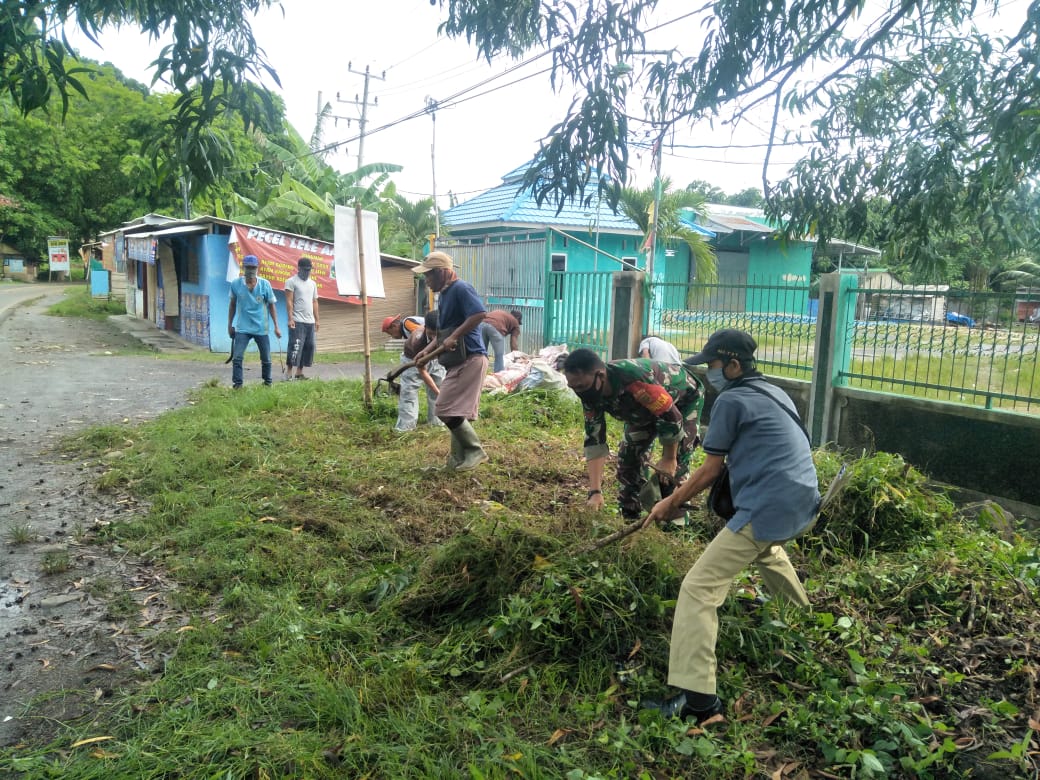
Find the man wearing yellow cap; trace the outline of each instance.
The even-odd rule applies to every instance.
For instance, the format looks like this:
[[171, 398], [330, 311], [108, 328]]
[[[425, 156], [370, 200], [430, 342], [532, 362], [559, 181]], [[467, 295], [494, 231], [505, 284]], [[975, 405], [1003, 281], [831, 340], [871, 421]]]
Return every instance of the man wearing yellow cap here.
[[425, 365], [436, 346], [445, 346], [447, 350], [439, 355], [438, 360], [447, 370], [437, 400], [436, 415], [448, 428], [451, 435], [451, 451], [447, 467], [460, 471], [469, 471], [489, 459], [470, 421], [478, 418], [480, 395], [488, 365], [487, 353], [479, 329], [486, 315], [486, 309], [480, 296], [472, 286], [457, 277], [450, 255], [434, 250], [414, 272], [424, 274], [427, 287], [438, 295], [439, 324], [438, 340], [421, 351], [416, 361]]

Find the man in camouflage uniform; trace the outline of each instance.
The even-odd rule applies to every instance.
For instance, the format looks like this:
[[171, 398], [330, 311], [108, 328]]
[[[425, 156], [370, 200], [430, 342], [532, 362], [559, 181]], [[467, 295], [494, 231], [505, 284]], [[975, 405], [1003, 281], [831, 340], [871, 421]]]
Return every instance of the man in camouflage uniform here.
[[578, 348], [565, 359], [563, 368], [568, 384], [582, 401], [585, 425], [585, 454], [589, 479], [588, 506], [600, 509], [604, 504], [601, 490], [603, 469], [609, 450], [606, 440], [606, 413], [624, 422], [623, 438], [618, 451], [617, 468], [621, 513], [627, 519], [636, 519], [642, 515], [640, 492], [646, 482], [650, 451], [656, 438], [662, 443], [662, 456], [654, 467], [661, 480], [663, 493], [669, 494], [688, 474], [691, 456], [699, 441], [697, 425], [703, 402], [699, 381], [681, 365], [646, 359], [625, 359], [604, 363], [594, 351]]

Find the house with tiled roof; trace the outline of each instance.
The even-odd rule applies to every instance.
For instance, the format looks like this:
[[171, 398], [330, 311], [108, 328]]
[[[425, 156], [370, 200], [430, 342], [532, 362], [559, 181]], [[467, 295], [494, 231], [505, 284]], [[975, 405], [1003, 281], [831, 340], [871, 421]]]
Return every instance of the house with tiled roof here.
[[[448, 228], [452, 239], [462, 243], [475, 242], [479, 243], [543, 239], [548, 242], [552, 270], [573, 272], [598, 271], [645, 270], [646, 253], [642, 248], [644, 236], [636, 224], [622, 213], [614, 213], [606, 199], [599, 194], [595, 177], [588, 183], [582, 198], [569, 201], [558, 212], [556, 204], [546, 201], [539, 205], [530, 189], [521, 187], [522, 179], [530, 164], [526, 163], [503, 176], [501, 184], [451, 208], [442, 214], [442, 224]], [[654, 266], [655, 277], [662, 280], [685, 282], [690, 278], [689, 248], [682, 246], [657, 248]], [[698, 225], [697, 230], [710, 238], [712, 232]]]
[[[646, 254], [643, 248], [644, 233], [623, 213], [614, 213], [599, 193], [594, 178], [588, 183], [582, 199], [569, 201], [558, 211], [555, 203], [538, 204], [531, 189], [520, 187], [529, 162], [504, 175], [501, 184], [447, 210], [441, 218], [454, 240], [464, 243], [480, 243], [542, 239], [548, 241], [553, 271], [587, 271], [646, 270]], [[813, 241], [782, 241], [761, 210], [707, 203], [705, 216], [688, 213], [683, 221], [706, 239], [716, 252], [720, 284], [734, 284], [754, 280], [763, 284], [786, 283], [808, 283], [814, 248]], [[681, 243], [657, 247], [653, 268], [655, 282], [684, 283], [692, 281], [693, 271], [688, 247]]]
[[[599, 192], [593, 176], [580, 199], [569, 200], [561, 209], [549, 201], [538, 204], [531, 189], [521, 186], [528, 163], [504, 175], [501, 184], [447, 210], [440, 219], [451, 235], [436, 244], [452, 254], [463, 278], [473, 283], [490, 307], [522, 310], [526, 322], [541, 322], [546, 342], [566, 338], [571, 344], [600, 344], [609, 326], [610, 279], [587, 272], [646, 271], [648, 259], [642, 230], [624, 214], [614, 212]], [[761, 210], [707, 203], [704, 214], [687, 213], [682, 221], [703, 236], [715, 251], [719, 283], [698, 292], [696, 309], [803, 316], [810, 312], [809, 285], [815, 244], [814, 240], [784, 240]], [[683, 241], [657, 245], [652, 265], [653, 296], [645, 310], [643, 326], [658, 330], [663, 312], [685, 312], [691, 307], [690, 286], [696, 269], [688, 247]]]

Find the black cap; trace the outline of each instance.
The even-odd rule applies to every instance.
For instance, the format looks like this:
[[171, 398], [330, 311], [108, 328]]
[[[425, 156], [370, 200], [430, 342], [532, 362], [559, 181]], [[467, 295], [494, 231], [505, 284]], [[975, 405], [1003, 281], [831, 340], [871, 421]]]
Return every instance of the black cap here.
[[311, 268], [312, 266], [311, 260], [307, 258], [300, 258], [298, 261], [298, 268]]
[[753, 359], [757, 344], [750, 334], [736, 329], [724, 329], [715, 332], [709, 338], [701, 352], [688, 358], [684, 362], [693, 365], [707, 363], [716, 359], [728, 360], [732, 359], [743, 360]]

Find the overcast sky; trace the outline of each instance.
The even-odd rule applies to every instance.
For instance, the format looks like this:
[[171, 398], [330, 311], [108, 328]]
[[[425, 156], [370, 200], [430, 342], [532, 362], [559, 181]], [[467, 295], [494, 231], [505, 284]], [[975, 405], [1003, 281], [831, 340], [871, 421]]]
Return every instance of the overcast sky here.
[[[325, 122], [324, 143], [346, 142], [328, 161], [341, 171], [351, 170], [357, 165], [359, 124], [366, 67], [371, 73], [363, 161], [397, 163], [405, 170], [392, 176], [400, 191], [413, 200], [433, 193], [435, 171], [438, 200], [445, 207], [449, 190], [461, 201], [500, 183], [501, 176], [533, 157], [540, 138], [564, 115], [576, 92], [571, 86], [554, 93], [549, 86], [548, 56], [521, 66], [506, 57], [490, 65], [477, 59], [476, 50], [464, 41], [450, 40], [436, 33], [443, 11], [425, 0], [381, 0], [377, 4], [335, 0], [287, 0], [284, 15], [274, 8], [257, 17], [253, 32], [281, 79], [281, 88], [268, 84], [285, 99], [289, 121], [306, 140], [314, 129], [319, 100], [330, 102], [336, 119]], [[696, 128], [677, 131], [666, 153], [662, 171], [679, 187], [694, 179], [708, 179], [728, 193], [761, 186], [762, 149], [694, 149], [685, 146], [762, 143], [765, 124], [759, 129], [747, 125], [736, 137], [727, 129]], [[73, 36], [73, 42], [84, 56], [113, 63], [127, 75], [150, 85], [149, 64], [160, 47], [124, 30], [102, 36], [102, 51], [81, 36]], [[688, 49], [698, 30], [690, 18], [663, 26], [650, 42], [651, 47]], [[652, 180], [649, 151], [633, 149], [635, 184], [648, 187]], [[688, 14], [691, 6], [683, 0], [662, 0], [655, 22], [665, 23]], [[781, 176], [798, 153], [793, 148], [775, 151], [772, 175]], [[405, 119], [423, 110], [430, 98], [445, 106], [436, 112], [436, 136], [430, 114]]]
[[[461, 201], [500, 183], [501, 176], [533, 157], [541, 137], [563, 117], [576, 92], [572, 86], [555, 93], [550, 89], [547, 56], [520, 66], [505, 58], [490, 65], [477, 59], [475, 47], [436, 34], [443, 12], [425, 0], [380, 0], [376, 2], [333, 0], [287, 0], [284, 13], [273, 8], [255, 19], [254, 34], [281, 79], [281, 89], [269, 84], [285, 101], [289, 121], [306, 140], [314, 129], [319, 101], [331, 102], [335, 119], [324, 124], [324, 143], [346, 142], [328, 161], [341, 171], [353, 170], [358, 162], [360, 105], [366, 67], [371, 73], [363, 161], [401, 164], [405, 170], [392, 176], [400, 191], [412, 200], [434, 193], [434, 170], [439, 204], [446, 207], [449, 190]], [[708, 180], [730, 195], [748, 187], [760, 188], [765, 150], [759, 146], [767, 139], [768, 115], [743, 125], [734, 133], [732, 128], [703, 126], [677, 129], [665, 151], [662, 173], [680, 188], [695, 179]], [[124, 31], [102, 37], [102, 51], [79, 35], [73, 42], [84, 56], [114, 63], [127, 75], [150, 84], [148, 65], [160, 48]], [[687, 0], [661, 0], [653, 22], [661, 27], [648, 41], [649, 48], [678, 48], [683, 55], [695, 54], [698, 29]], [[781, 147], [773, 151], [770, 180], [776, 182], [800, 154], [798, 147]], [[648, 187], [652, 180], [649, 151], [633, 148], [634, 184]], [[445, 106], [436, 112], [436, 140], [430, 114], [409, 118], [423, 110], [430, 98]]]

